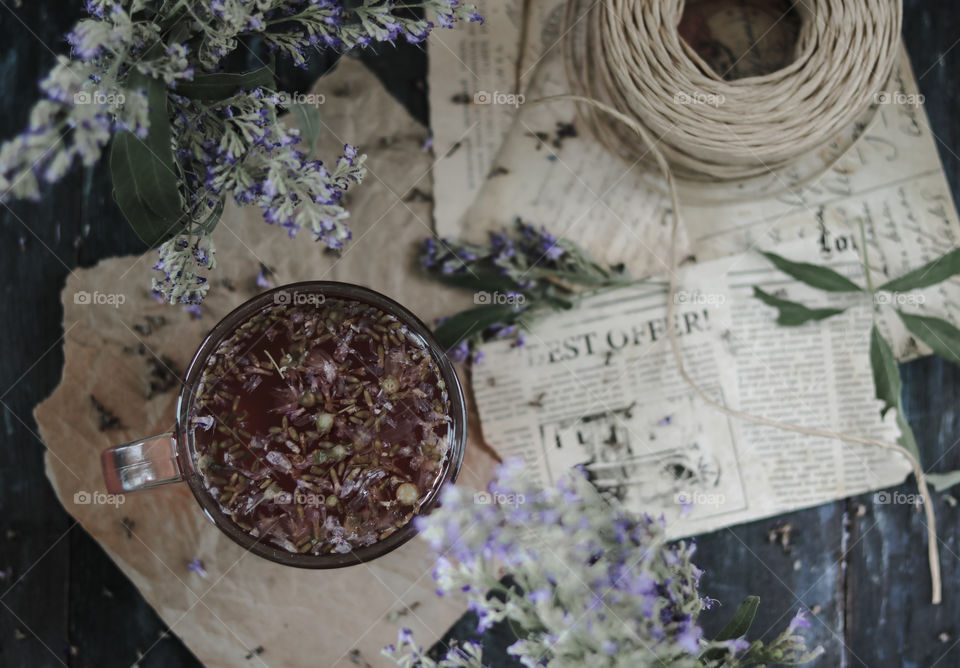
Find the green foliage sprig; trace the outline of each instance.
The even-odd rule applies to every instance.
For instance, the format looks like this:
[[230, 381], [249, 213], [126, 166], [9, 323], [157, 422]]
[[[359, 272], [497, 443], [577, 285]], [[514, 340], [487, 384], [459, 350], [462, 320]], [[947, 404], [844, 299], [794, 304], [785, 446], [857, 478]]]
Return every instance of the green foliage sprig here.
[[[795, 262], [771, 252], [762, 253], [777, 269], [804, 284], [828, 293], [847, 293], [868, 296], [873, 309], [874, 321], [871, 327], [869, 354], [877, 399], [882, 400], [881, 417], [891, 410], [895, 411], [897, 424], [901, 431], [899, 443], [920, 462], [920, 455], [915, 436], [904, 415], [902, 400], [902, 380], [892, 346], [879, 329], [876, 319], [877, 310], [885, 305], [889, 305], [912, 335], [949, 361], [960, 365], [960, 329], [945, 319], [906, 311], [892, 304], [898, 303], [897, 295], [933, 286], [960, 274], [960, 249], [954, 249], [922, 266], [879, 285], [874, 285], [870, 267], [864, 226], [861, 222], [861, 236], [866, 286], [861, 286], [831, 268], [811, 263]], [[840, 307], [812, 307], [772, 295], [755, 286], [753, 290], [755, 297], [778, 311], [777, 324], [794, 327], [810, 322], [824, 320], [843, 313], [856, 304]], [[960, 482], [960, 474], [927, 474], [927, 478], [939, 489]]]

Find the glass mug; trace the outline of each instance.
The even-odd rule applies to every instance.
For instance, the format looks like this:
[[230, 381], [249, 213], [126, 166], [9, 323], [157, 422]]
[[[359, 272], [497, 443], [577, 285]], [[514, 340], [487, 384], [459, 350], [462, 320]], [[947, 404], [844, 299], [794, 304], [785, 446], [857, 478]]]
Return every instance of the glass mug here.
[[447, 410], [446, 450], [432, 486], [414, 514], [425, 514], [434, 506], [444, 485], [455, 481], [462, 463], [466, 439], [466, 412], [464, 395], [454, 367], [425, 324], [404, 307], [383, 295], [360, 286], [335, 282], [315, 281], [285, 285], [263, 293], [242, 304], [221, 320], [206, 336], [191, 361], [178, 397], [174, 431], [108, 448], [101, 454], [101, 461], [107, 492], [122, 493], [148, 489], [171, 483], [186, 482], [206, 515], [221, 531], [250, 552], [280, 564], [306, 568], [334, 568], [370, 561], [395, 549], [417, 534], [412, 518], [387, 536], [368, 545], [355, 547], [346, 552], [315, 554], [296, 553], [271, 544], [238, 526], [206, 488], [199, 466], [199, 455], [195, 436], [198, 426], [192, 423], [196, 400], [207, 365], [220, 346], [252, 318], [274, 305], [277, 311], [290, 304], [325, 303], [327, 299], [370, 306], [402, 323], [408, 337], [413, 336], [424, 351], [432, 357], [440, 381], [435, 385], [446, 392]]

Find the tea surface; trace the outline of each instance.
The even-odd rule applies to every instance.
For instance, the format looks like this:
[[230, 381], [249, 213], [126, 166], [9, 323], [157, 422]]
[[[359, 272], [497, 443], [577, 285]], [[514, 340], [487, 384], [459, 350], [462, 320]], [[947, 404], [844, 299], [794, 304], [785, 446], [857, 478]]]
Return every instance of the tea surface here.
[[300, 294], [313, 303], [279, 304], [266, 307], [229, 334], [206, 363], [200, 380], [191, 421], [196, 447], [196, 466], [205, 487], [225, 515], [251, 536], [287, 552], [311, 554], [344, 553], [382, 540], [410, 521], [441, 478], [446, 462], [451, 430], [449, 397], [439, 369], [424, 341], [400, 320], [367, 303]]

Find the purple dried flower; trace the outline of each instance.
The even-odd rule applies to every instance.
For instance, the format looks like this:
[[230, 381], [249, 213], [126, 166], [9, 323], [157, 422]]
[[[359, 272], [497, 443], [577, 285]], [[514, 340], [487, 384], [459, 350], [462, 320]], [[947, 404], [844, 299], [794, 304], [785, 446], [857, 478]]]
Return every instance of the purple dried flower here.
[[804, 609], [799, 609], [788, 625], [788, 632], [792, 633], [801, 628], [809, 628], [811, 625], [810, 621], [806, 619]]
[[188, 564], [187, 569], [197, 574], [202, 578], [206, 578], [208, 574], [204, 566], [204, 562], [198, 558], [193, 558]]
[[[422, 535], [441, 556], [433, 573], [440, 592], [466, 594], [481, 633], [504, 619], [523, 631], [508, 651], [525, 665], [608, 665], [609, 657], [627, 656], [641, 664], [687, 665], [696, 665], [696, 657], [708, 647], [728, 649], [727, 666], [740, 665], [729, 658], [750, 648], [745, 640], [708, 643], [696, 618], [712, 601], [696, 591], [702, 571], [690, 562], [696, 546], [689, 543], [667, 543], [663, 523], [648, 516], [637, 516], [609, 507], [581, 473], [571, 474], [554, 487], [544, 489], [531, 482], [522, 459], [504, 462], [487, 492], [471, 496], [454, 485], [443, 489], [440, 507], [416, 523]], [[750, 660], [774, 663], [770, 657], [796, 662], [806, 651], [801, 640], [781, 634], [766, 656], [751, 648]], [[402, 665], [414, 665], [421, 658], [417, 651], [386, 651]], [[497, 585], [504, 572], [511, 574], [520, 587]], [[475, 663], [423, 663], [427, 666], [484, 665], [478, 653]], [[800, 613], [788, 633], [805, 623]], [[570, 582], [583, 582], [585, 587], [568, 587]], [[447, 662], [460, 656], [450, 653]]]
[[723, 643], [730, 652], [735, 655], [743, 652], [750, 648], [751, 644], [750, 642], [743, 638], [738, 638], [734, 639], [728, 640]]
[[469, 341], [463, 340], [458, 343], [451, 349], [447, 350], [447, 354], [453, 362], [465, 362], [470, 356]]

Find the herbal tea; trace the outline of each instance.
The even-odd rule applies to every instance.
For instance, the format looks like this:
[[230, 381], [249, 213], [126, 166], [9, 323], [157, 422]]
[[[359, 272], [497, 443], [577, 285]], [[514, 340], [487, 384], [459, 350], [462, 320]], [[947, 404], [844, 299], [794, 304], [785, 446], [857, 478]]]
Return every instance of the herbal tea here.
[[314, 554], [343, 553], [380, 541], [408, 523], [442, 478], [451, 434], [450, 401], [441, 373], [425, 342], [396, 317], [364, 302], [300, 294], [312, 302], [267, 306], [225, 337], [206, 363], [198, 386], [192, 420], [197, 467], [205, 488], [226, 516], [248, 534], [270, 545], [292, 553]]

